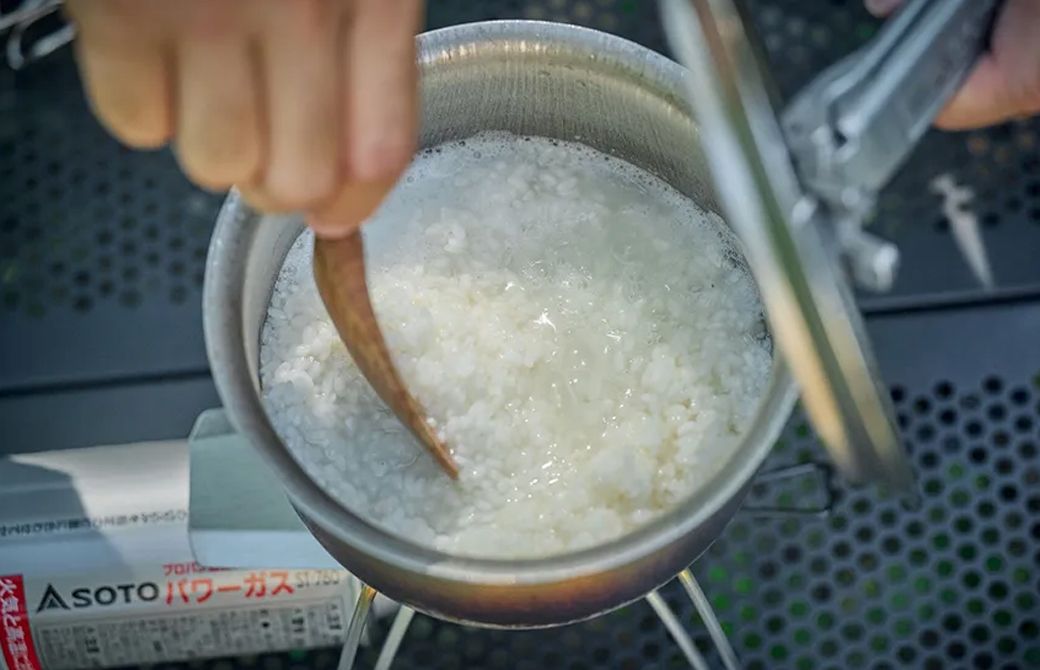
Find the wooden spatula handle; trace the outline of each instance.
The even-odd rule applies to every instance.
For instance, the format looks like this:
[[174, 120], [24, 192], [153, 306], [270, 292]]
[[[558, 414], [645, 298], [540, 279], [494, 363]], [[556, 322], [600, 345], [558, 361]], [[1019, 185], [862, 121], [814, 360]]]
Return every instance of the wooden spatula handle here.
[[452, 478], [458, 478], [458, 468], [449, 452], [427, 421], [425, 413], [403, 383], [390, 356], [370, 302], [367, 285], [362, 233], [358, 230], [345, 238], [329, 239], [315, 237], [313, 264], [314, 276], [323, 301], [343, 342], [360, 370], [374, 390]]

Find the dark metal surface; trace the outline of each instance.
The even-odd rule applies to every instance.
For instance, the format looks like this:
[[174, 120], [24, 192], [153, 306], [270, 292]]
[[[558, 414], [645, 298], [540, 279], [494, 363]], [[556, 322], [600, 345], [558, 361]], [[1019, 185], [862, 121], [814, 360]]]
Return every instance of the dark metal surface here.
[[[877, 493], [838, 486], [836, 507], [830, 520], [738, 518], [694, 568], [744, 662], [750, 668], [1040, 667], [1040, 302], [1029, 302], [1040, 287], [1040, 122], [1027, 121], [973, 133], [931, 133], [882, 198], [874, 227], [898, 242], [904, 253], [904, 266], [893, 295], [863, 298], [879, 358], [898, 404], [923, 493], [921, 509], [907, 509]], [[139, 155], [120, 148], [89, 118], [67, 50], [17, 75], [0, 69], [0, 415], [3, 451], [24, 451], [186, 435], [198, 410], [217, 403], [207, 375], [198, 308], [204, 252], [219, 197], [199, 192], [184, 181], [167, 151]], [[535, 634], [476, 631], [417, 617], [404, 643], [398, 668], [597, 668], [683, 667], [679, 653], [645, 603], [584, 624]], [[754, 0], [750, 4], [785, 95], [877, 30], [857, 1]], [[558, 18], [614, 32], [655, 48], [664, 48], [652, 3], [632, 0], [523, 0], [477, 3], [456, 0], [431, 2], [430, 26], [497, 17]], [[980, 292], [959, 256], [927, 183], [943, 171], [972, 186], [1001, 294], [1022, 296], [1018, 301], [996, 301]], [[208, 662], [205, 667], [333, 667], [336, 653], [323, 651]], [[789, 463], [820, 456], [811, 432], [797, 415], [768, 463]], [[707, 637], [674, 584], [663, 592], [706, 649]], [[780, 503], [800, 503], [819, 494], [796, 486], [779, 494]], [[370, 650], [361, 657], [367, 668], [375, 658]]]
[[[5, 451], [28, 451], [187, 435], [197, 409], [215, 401], [204, 353], [200, 309], [202, 272], [209, 235], [221, 196], [195, 190], [178, 172], [169, 152], [135, 153], [117, 145], [91, 117], [81, 91], [69, 49], [16, 75], [0, 64], [0, 414]], [[193, 383], [170, 384], [170, 376]]]

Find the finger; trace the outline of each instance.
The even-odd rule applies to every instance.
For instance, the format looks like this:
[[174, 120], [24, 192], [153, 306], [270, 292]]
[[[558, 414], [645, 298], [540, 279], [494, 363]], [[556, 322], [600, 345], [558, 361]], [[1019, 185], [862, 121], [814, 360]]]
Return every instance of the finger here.
[[307, 223], [314, 231], [317, 236], [329, 238], [341, 238], [353, 233], [363, 222], [373, 214], [387, 194], [396, 182], [396, 176], [388, 179], [368, 181], [351, 181], [342, 185], [334, 198], [322, 206], [308, 213]]
[[990, 125], [1004, 120], [1011, 110], [1011, 103], [1008, 84], [996, 61], [991, 55], [986, 55], [975, 67], [965, 82], [936, 119], [936, 126], [948, 130], [959, 130]]
[[267, 118], [267, 161], [263, 184], [268, 194], [284, 206], [297, 209], [306, 209], [330, 197], [339, 176], [340, 105], [337, 44], [340, 37], [340, 3], [323, 0], [296, 0], [292, 2], [270, 0], [264, 4], [265, 18], [261, 39]]
[[179, 35], [177, 47], [177, 156], [184, 170], [193, 181], [211, 189], [223, 189], [235, 183], [245, 183], [254, 179], [259, 171], [263, 152], [259, 118], [259, 86], [247, 36], [236, 20], [220, 20], [228, 7], [237, 8], [237, 3], [212, 2], [187, 4], [188, 21]]
[[114, 136], [130, 146], [148, 148], [160, 147], [169, 139], [174, 123], [172, 109], [172, 70], [167, 48], [167, 36], [155, 28], [159, 22], [150, 19], [151, 3], [123, 3], [110, 0], [73, 0], [68, 3], [68, 14], [76, 25], [78, 33], [76, 44], [79, 65], [87, 94], [96, 115]]
[[1009, 0], [1003, 7], [997, 20], [991, 40], [991, 50], [977, 64], [965, 83], [937, 119], [937, 125], [946, 129], [965, 129], [985, 126], [1040, 112], [1040, 43], [1035, 34], [1040, 21], [1040, 3], [1033, 0]]
[[264, 212], [277, 213], [293, 211], [295, 208], [282, 202], [269, 193], [262, 183], [253, 182], [251, 183], [237, 183], [236, 187], [243, 198], [252, 208]]
[[869, 13], [877, 17], [885, 17], [892, 13], [902, 2], [902, 0], [865, 0], [864, 4]]
[[397, 177], [410, 161], [415, 147], [417, 128], [417, 88], [418, 70], [416, 62], [415, 35], [422, 25], [422, 4], [420, 0], [358, 0], [351, 24], [344, 71], [348, 78], [344, 83], [346, 132], [343, 138], [345, 155], [348, 161], [348, 176], [353, 180], [376, 181]]
[[343, 56], [346, 60], [343, 81], [345, 125], [342, 150], [346, 160], [347, 183], [340, 187], [335, 198], [310, 212], [308, 222], [318, 235], [329, 237], [345, 236], [358, 228], [376, 209], [410, 161], [416, 143], [418, 108], [418, 79], [415, 55], [415, 35], [422, 22], [422, 3], [418, 0], [361, 0], [356, 6]]

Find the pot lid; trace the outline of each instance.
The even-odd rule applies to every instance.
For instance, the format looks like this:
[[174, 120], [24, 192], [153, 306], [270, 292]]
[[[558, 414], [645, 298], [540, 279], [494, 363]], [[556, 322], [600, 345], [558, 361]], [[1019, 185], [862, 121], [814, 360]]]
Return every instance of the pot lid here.
[[772, 100], [767, 72], [758, 56], [734, 0], [679, 0], [662, 2], [663, 20], [676, 56], [690, 71], [687, 77], [689, 92], [701, 129], [701, 138], [727, 219], [741, 239], [761, 293], [774, 338], [799, 384], [805, 409], [836, 465], [850, 481], [880, 483], [900, 493], [913, 489], [913, 474], [897, 429], [888, 392], [880, 380], [863, 321], [853, 299], [842, 257], [853, 244], [874, 246], [862, 252], [859, 270], [881, 284], [891, 280], [898, 256], [896, 249], [861, 232], [855, 209], [837, 210], [801, 181]]

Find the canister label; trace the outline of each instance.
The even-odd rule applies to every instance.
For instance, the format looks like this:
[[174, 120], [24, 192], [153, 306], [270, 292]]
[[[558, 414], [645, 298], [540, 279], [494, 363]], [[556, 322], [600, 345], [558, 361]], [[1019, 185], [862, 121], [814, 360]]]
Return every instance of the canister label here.
[[358, 591], [356, 580], [343, 570], [226, 570], [205, 568], [193, 563], [173, 563], [83, 576], [60, 576], [37, 579], [21, 575], [0, 575], [0, 639], [3, 670], [69, 669], [87, 667], [109, 667], [328, 646], [341, 643]]

